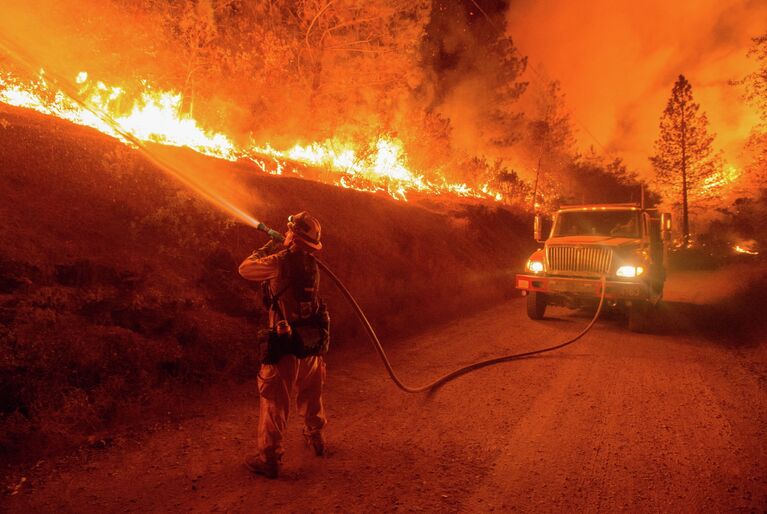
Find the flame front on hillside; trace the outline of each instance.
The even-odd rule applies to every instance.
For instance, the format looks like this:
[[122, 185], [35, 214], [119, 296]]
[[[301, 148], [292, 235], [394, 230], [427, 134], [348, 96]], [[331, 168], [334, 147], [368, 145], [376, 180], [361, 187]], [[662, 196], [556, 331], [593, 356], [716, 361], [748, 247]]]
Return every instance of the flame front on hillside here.
[[156, 90], [144, 81], [142, 92], [130, 94], [120, 87], [107, 85], [103, 82], [90, 80], [87, 72], [79, 72], [75, 79], [80, 101], [115, 121], [114, 127], [90, 110], [51, 85], [41, 69], [38, 80], [25, 82], [8, 74], [0, 75], [0, 102], [15, 106], [28, 108], [96, 129], [131, 144], [120, 132], [127, 134], [141, 141], [190, 148], [203, 154], [232, 161], [244, 159], [254, 162], [263, 172], [281, 175], [287, 170], [300, 176], [301, 172], [289, 162], [324, 168], [334, 173], [333, 185], [369, 192], [385, 192], [395, 199], [406, 200], [409, 192], [453, 195], [499, 201], [504, 198], [487, 184], [474, 188], [465, 183], [450, 183], [446, 180], [429, 180], [408, 168], [406, 155], [401, 141], [394, 137], [384, 136], [371, 142], [370, 148], [362, 150], [342, 141], [333, 140], [305, 145], [297, 144], [288, 150], [277, 150], [268, 144], [246, 147], [238, 146], [224, 133], [203, 129], [193, 117], [182, 114], [182, 95], [176, 92]]

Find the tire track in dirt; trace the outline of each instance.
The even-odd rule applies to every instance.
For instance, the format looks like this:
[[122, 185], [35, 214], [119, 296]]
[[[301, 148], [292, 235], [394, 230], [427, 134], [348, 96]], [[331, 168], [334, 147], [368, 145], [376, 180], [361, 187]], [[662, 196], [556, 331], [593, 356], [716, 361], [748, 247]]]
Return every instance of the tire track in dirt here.
[[[532, 401], [526, 413], [510, 432], [507, 444], [494, 464], [493, 473], [466, 504], [467, 510], [497, 509], [546, 510], [552, 507], [552, 495], [558, 490], [570, 491], [574, 494], [582, 493], [583, 489], [574, 479], [578, 475], [571, 475], [569, 466], [562, 465], [560, 460], [573, 458], [561, 444], [561, 439], [572, 439], [572, 420], [565, 415], [574, 403], [581, 405], [577, 410], [590, 412], [588, 424], [591, 433], [598, 433], [602, 428], [599, 422], [601, 416], [597, 410], [591, 394], [585, 392], [580, 385], [584, 377], [591, 373], [589, 359], [576, 358], [559, 359], [559, 364], [543, 392]], [[598, 439], [590, 463], [585, 466], [592, 471], [597, 461], [595, 456], [604, 451], [604, 442]], [[576, 454], [582, 455], [583, 443], [569, 446]], [[580, 353], [577, 349], [567, 350], [565, 354]], [[552, 453], [552, 448], [556, 448], [556, 459]]]
[[[655, 512], [717, 510], [748, 510], [764, 504], [764, 470], [758, 471], [766, 443], [758, 438], [767, 415], [761, 406], [738, 428], [719, 404], [729, 401], [743, 409], [743, 399], [754, 395], [759, 388], [753, 379], [735, 395], [727, 391], [730, 382], [722, 381], [714, 372], [719, 368], [746, 371], [734, 363], [732, 354], [690, 337], [675, 341], [661, 336], [625, 334], [616, 326], [604, 325], [589, 340], [589, 360], [563, 361], [554, 380], [513, 430], [510, 442], [501, 454], [485, 484], [466, 502], [468, 512], [491, 506], [497, 509], [609, 512], [621, 509]], [[742, 455], [745, 448], [757, 455]]]

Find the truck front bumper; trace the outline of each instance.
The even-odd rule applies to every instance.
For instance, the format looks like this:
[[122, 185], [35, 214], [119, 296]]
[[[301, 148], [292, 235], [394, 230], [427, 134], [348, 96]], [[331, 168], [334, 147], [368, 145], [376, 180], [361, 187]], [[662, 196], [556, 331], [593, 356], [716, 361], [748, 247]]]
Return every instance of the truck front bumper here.
[[[600, 279], [543, 276], [541, 275], [520, 274], [516, 276], [516, 288], [528, 292], [540, 292], [554, 295], [592, 297], [599, 298], [601, 294], [601, 283]], [[605, 298], [610, 299], [635, 300], [645, 300], [650, 298], [650, 288], [642, 281], [634, 282], [607, 280]]]

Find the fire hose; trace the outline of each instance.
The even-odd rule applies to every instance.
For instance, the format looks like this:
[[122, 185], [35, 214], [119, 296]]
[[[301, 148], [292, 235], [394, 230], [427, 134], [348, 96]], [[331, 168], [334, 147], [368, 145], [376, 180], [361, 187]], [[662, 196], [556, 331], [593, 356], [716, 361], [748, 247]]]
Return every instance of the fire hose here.
[[[453, 379], [481, 368], [510, 361], [519, 360], [561, 349], [574, 343], [587, 334], [595, 324], [603, 307], [606, 289], [606, 278], [603, 274], [600, 279], [601, 290], [599, 302], [595, 313], [591, 320], [581, 332], [562, 343], [539, 349], [526, 352], [511, 354], [474, 362], [450, 372], [423, 386], [413, 387], [406, 385], [396, 374], [376, 333], [355, 298], [342, 282], [325, 263], [317, 259], [318, 267], [332, 280], [350, 304], [374, 346], [384, 365], [391, 379], [398, 388], [407, 393], [418, 393], [435, 390]], [[259, 222], [256, 228], [266, 233], [274, 240], [283, 241], [284, 237], [278, 232]]]

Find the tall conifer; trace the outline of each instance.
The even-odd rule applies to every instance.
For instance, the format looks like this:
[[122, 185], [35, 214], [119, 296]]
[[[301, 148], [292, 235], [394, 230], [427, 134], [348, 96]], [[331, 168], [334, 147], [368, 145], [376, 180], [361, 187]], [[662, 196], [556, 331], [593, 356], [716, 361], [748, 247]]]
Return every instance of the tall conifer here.
[[702, 193], [706, 178], [715, 174], [721, 167], [722, 162], [721, 153], [715, 151], [712, 144], [715, 136], [709, 132], [707, 115], [700, 111], [700, 105], [694, 101], [691, 86], [684, 76], [680, 75], [673, 87], [671, 95], [660, 120], [660, 134], [655, 143], [655, 154], [650, 160], [655, 170], [659, 187], [664, 196], [682, 207], [682, 230], [685, 248], [690, 246], [689, 205], [691, 196]]

